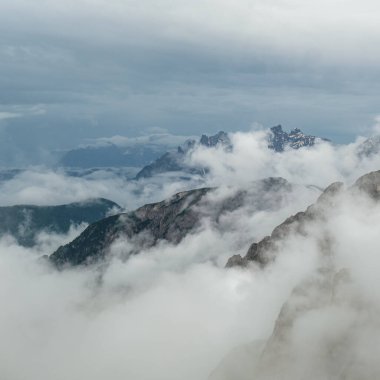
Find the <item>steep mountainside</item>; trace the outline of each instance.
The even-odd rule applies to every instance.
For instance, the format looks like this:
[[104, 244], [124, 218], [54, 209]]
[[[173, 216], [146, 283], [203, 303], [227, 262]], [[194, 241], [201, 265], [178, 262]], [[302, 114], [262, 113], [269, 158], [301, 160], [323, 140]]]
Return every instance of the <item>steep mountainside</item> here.
[[37, 234], [44, 230], [55, 233], [68, 233], [71, 224], [92, 223], [103, 218], [112, 210], [117, 211], [121, 208], [115, 203], [106, 199], [100, 198], [98, 199], [92, 199], [84, 202], [74, 203], [63, 205], [51, 206], [18, 205], [12, 206], [0, 207], [0, 235], [9, 234], [14, 236], [20, 245], [27, 246], [32, 246], [36, 243], [35, 241]]
[[275, 321], [273, 330], [267, 337], [236, 348], [227, 355], [210, 375], [209, 380], [242, 380], [255, 379], [259, 380], [280, 379], [288, 380], [309, 378], [349, 380], [364, 379], [377, 379], [380, 375], [377, 355], [372, 355], [374, 342], [378, 341], [379, 326], [378, 321], [379, 299], [376, 291], [378, 274], [378, 249], [373, 245], [377, 238], [378, 225], [373, 225], [374, 220], [378, 221], [380, 193], [380, 170], [360, 177], [351, 188], [346, 188], [339, 182], [329, 186], [314, 205], [290, 218], [274, 230], [272, 235], [253, 245], [245, 258], [236, 256], [230, 259], [228, 266], [244, 265], [254, 261], [263, 267], [281, 253], [292, 255], [293, 251], [313, 257], [313, 266], [297, 282], [285, 300]]
[[196, 230], [204, 217], [216, 223], [222, 214], [236, 210], [248, 204], [255, 210], [262, 210], [279, 207], [285, 194], [291, 191], [292, 187], [287, 181], [281, 178], [269, 178], [252, 184], [250, 190], [238, 191], [228, 197], [221, 200], [213, 200], [213, 188], [203, 188], [179, 193], [164, 201], [146, 205], [132, 212], [116, 215], [102, 220], [89, 226], [79, 237], [72, 242], [60, 248], [50, 256], [50, 260], [57, 266], [87, 264], [101, 260], [107, 255], [111, 245], [118, 237], [126, 237], [131, 244], [125, 246], [125, 255], [135, 254], [144, 247], [152, 246], [159, 240], [163, 239], [176, 244], [190, 232]]
[[[271, 235], [266, 237], [260, 241], [251, 245], [247, 253], [244, 257], [237, 255], [232, 256], [228, 261], [226, 267], [241, 266], [247, 266], [251, 261], [259, 264], [264, 265], [279, 253], [282, 240], [292, 234], [304, 236], [308, 234], [307, 228], [314, 222], [322, 222], [326, 216], [326, 210], [333, 208], [336, 201], [343, 194], [353, 194], [357, 192], [365, 193], [374, 199], [380, 199], [380, 171], [376, 171], [365, 175], [359, 178], [351, 188], [345, 190], [343, 183], [337, 182], [330, 185], [321, 195], [315, 204], [308, 207], [306, 211], [300, 212], [290, 217], [274, 229]], [[321, 241], [322, 246], [325, 243]]]

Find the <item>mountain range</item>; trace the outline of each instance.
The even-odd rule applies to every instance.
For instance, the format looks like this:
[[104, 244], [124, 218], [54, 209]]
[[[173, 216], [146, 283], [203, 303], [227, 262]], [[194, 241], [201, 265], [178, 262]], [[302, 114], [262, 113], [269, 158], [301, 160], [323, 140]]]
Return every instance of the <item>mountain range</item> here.
[[[198, 174], [202, 175], [208, 172], [208, 168], [195, 167], [189, 164], [189, 157], [194, 150], [199, 147], [205, 147], [209, 148], [222, 147], [228, 151], [233, 150], [233, 144], [226, 132], [221, 131], [212, 136], [202, 135], [199, 141], [193, 140], [188, 140], [172, 152], [167, 152], [152, 163], [146, 166], [136, 175], [136, 179], [147, 178], [151, 177], [155, 175], [169, 172], [180, 171], [192, 174]], [[281, 124], [270, 129], [267, 136], [268, 142], [268, 148], [277, 152], [283, 152], [286, 148], [297, 149], [312, 146], [321, 141], [330, 141], [326, 139], [304, 134], [300, 129], [295, 129], [288, 133], [283, 130]]]
[[[50, 262], [60, 268], [67, 266], [85, 265], [95, 263], [105, 259], [110, 251], [112, 244], [118, 239], [124, 237], [133, 243], [125, 251], [126, 259], [130, 255], [139, 253], [142, 249], [151, 247], [161, 240], [165, 240], [174, 244], [179, 243], [188, 233], [195, 233], [201, 225], [201, 221], [207, 218], [217, 225], [220, 218], [223, 214], [237, 210], [245, 205], [249, 204], [256, 210], [264, 210], [279, 206], [285, 194], [291, 191], [292, 185], [282, 178], [269, 178], [257, 182], [248, 190], [239, 190], [233, 195], [221, 200], [213, 200], [214, 188], [203, 188], [179, 193], [164, 201], [145, 205], [132, 212], [114, 215], [89, 225], [83, 233], [70, 243], [61, 247], [49, 257]], [[333, 207], [334, 199], [345, 193], [363, 192], [376, 199], [380, 198], [380, 171], [367, 174], [357, 180], [351, 188], [344, 190], [343, 184], [339, 182], [332, 184], [325, 189], [318, 199], [316, 203], [290, 217], [274, 229], [271, 235], [251, 244], [245, 256], [235, 255], [230, 258], [226, 264], [227, 268], [239, 266], [244, 267], [253, 262], [263, 267], [280, 252], [280, 244], [283, 239], [291, 234], [306, 235], [308, 225], [313, 222], [323, 221], [325, 208]]]
[[85, 169], [97, 167], [140, 167], [147, 164], [161, 155], [165, 147], [156, 147], [140, 145], [132, 146], [127, 148], [118, 146], [111, 143], [104, 146], [90, 146], [77, 148], [66, 152], [60, 160], [59, 166], [71, 168], [80, 168]]

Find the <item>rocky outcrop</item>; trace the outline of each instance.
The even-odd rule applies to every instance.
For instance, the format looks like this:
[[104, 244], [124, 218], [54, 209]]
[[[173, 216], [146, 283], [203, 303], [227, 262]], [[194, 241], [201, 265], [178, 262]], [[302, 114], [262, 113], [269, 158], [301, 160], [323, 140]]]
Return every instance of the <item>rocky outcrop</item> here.
[[281, 125], [279, 125], [271, 128], [268, 139], [269, 141], [268, 148], [276, 151], [277, 152], [283, 152], [287, 148], [298, 149], [304, 147], [309, 147], [314, 145], [319, 141], [328, 141], [328, 140], [309, 135], [305, 135], [301, 130], [297, 128], [292, 130], [288, 133], [283, 130]]
[[203, 188], [186, 192], [179, 193], [167, 200], [158, 203], [148, 204], [134, 211], [109, 217], [91, 225], [77, 238], [73, 242], [61, 247], [49, 257], [56, 266], [90, 264], [104, 259], [110, 248], [112, 243], [121, 237], [135, 240], [135, 246], [131, 249], [125, 251], [128, 255], [137, 253], [142, 247], [152, 246], [161, 238], [175, 243], [180, 241], [189, 231], [197, 227], [198, 215], [193, 208], [212, 189]]

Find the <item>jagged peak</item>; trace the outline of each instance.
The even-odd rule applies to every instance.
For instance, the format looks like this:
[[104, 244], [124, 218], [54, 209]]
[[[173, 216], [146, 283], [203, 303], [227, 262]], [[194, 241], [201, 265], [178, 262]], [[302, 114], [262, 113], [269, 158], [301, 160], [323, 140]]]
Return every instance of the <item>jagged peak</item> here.
[[214, 135], [208, 136], [204, 134], [201, 137], [199, 141], [200, 144], [205, 146], [210, 147], [216, 146], [220, 144], [223, 145], [230, 145], [231, 142], [227, 133], [223, 131], [220, 131]]
[[[301, 129], [297, 128], [292, 129], [289, 133], [283, 130], [281, 125], [278, 125], [271, 128], [268, 137], [268, 148], [276, 151], [277, 152], [284, 152], [285, 148], [289, 147], [293, 149], [297, 149], [308, 146], [313, 146], [318, 139], [316, 136], [308, 135], [304, 134]], [[328, 141], [322, 138], [321, 140]]]
[[282, 132], [283, 132], [282, 126], [280, 123], [279, 125], [271, 127], [270, 130], [275, 133]]

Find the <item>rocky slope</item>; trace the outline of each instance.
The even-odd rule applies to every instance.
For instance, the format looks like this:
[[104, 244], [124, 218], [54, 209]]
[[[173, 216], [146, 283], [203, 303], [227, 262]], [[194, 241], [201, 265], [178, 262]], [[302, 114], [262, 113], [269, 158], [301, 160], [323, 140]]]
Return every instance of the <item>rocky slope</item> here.
[[[289, 380], [310, 378], [321, 380], [326, 379], [349, 380], [364, 379], [368, 380], [380, 378], [380, 368], [377, 355], [373, 355], [373, 344], [379, 341], [379, 300], [377, 292], [378, 262], [377, 225], [372, 222], [378, 220], [380, 193], [380, 170], [360, 177], [353, 186], [346, 188], [340, 183], [331, 184], [315, 203], [305, 211], [290, 218], [274, 230], [271, 236], [252, 246], [246, 257], [231, 259], [230, 265], [247, 265], [251, 260], [263, 266], [285, 250], [290, 255], [299, 248], [299, 254], [310, 254], [313, 258], [313, 266], [298, 281], [281, 308], [268, 339], [254, 341], [236, 348], [228, 354], [210, 376], [209, 380], [243, 380], [254, 379], [261, 380], [280, 379]], [[373, 235], [367, 235], [367, 230], [372, 230]], [[294, 242], [290, 247], [286, 248], [288, 242]]]
[[308, 232], [307, 228], [310, 224], [323, 221], [326, 216], [326, 209], [333, 207], [337, 199], [344, 194], [364, 193], [375, 199], [380, 199], [380, 171], [375, 171], [367, 174], [359, 178], [351, 188], [345, 190], [343, 183], [337, 182], [332, 184], [326, 188], [319, 198], [316, 203], [307, 208], [307, 210], [298, 213], [290, 217], [274, 229], [270, 236], [267, 236], [260, 241], [251, 245], [247, 253], [244, 257], [237, 255], [232, 256], [228, 261], [226, 265], [228, 267], [241, 266], [246, 267], [251, 261], [263, 266], [280, 252], [282, 240], [292, 234], [306, 236]]
[[186, 155], [198, 146], [202, 146], [210, 148], [213, 147], [222, 146], [227, 149], [231, 149], [231, 142], [227, 133], [221, 131], [212, 136], [202, 135], [199, 141], [193, 140], [188, 140], [183, 144], [179, 146], [176, 151], [171, 152], [167, 152], [152, 163], [146, 166], [136, 175], [136, 179], [147, 178], [151, 177], [157, 174], [179, 171], [183, 171], [189, 173], [194, 173], [203, 174], [206, 169], [202, 168], [189, 166], [186, 161]]
[[18, 243], [24, 246], [34, 246], [36, 237], [41, 231], [63, 234], [68, 232], [71, 225], [77, 225], [83, 223], [92, 223], [105, 217], [111, 210], [116, 211], [121, 209], [116, 203], [106, 199], [100, 198], [81, 202], [55, 206], [16, 205], [12, 206], [0, 207], [0, 235], [10, 234], [15, 237]]
[[158, 203], [148, 204], [134, 211], [109, 217], [91, 225], [76, 239], [70, 243], [61, 247], [50, 256], [50, 261], [57, 266], [88, 264], [99, 261], [106, 257], [112, 244], [120, 237], [125, 237], [130, 244], [125, 244], [124, 248], [126, 257], [139, 252], [142, 248], [152, 246], [160, 240], [165, 240], [176, 244], [189, 233], [195, 231], [205, 217], [216, 224], [221, 215], [238, 209], [248, 204], [252, 209], [263, 210], [280, 206], [284, 196], [292, 190], [292, 186], [285, 180], [281, 178], [269, 178], [253, 183], [249, 190], [238, 191], [222, 199], [213, 199], [215, 189], [209, 188], [203, 188], [179, 193], [168, 199]]

